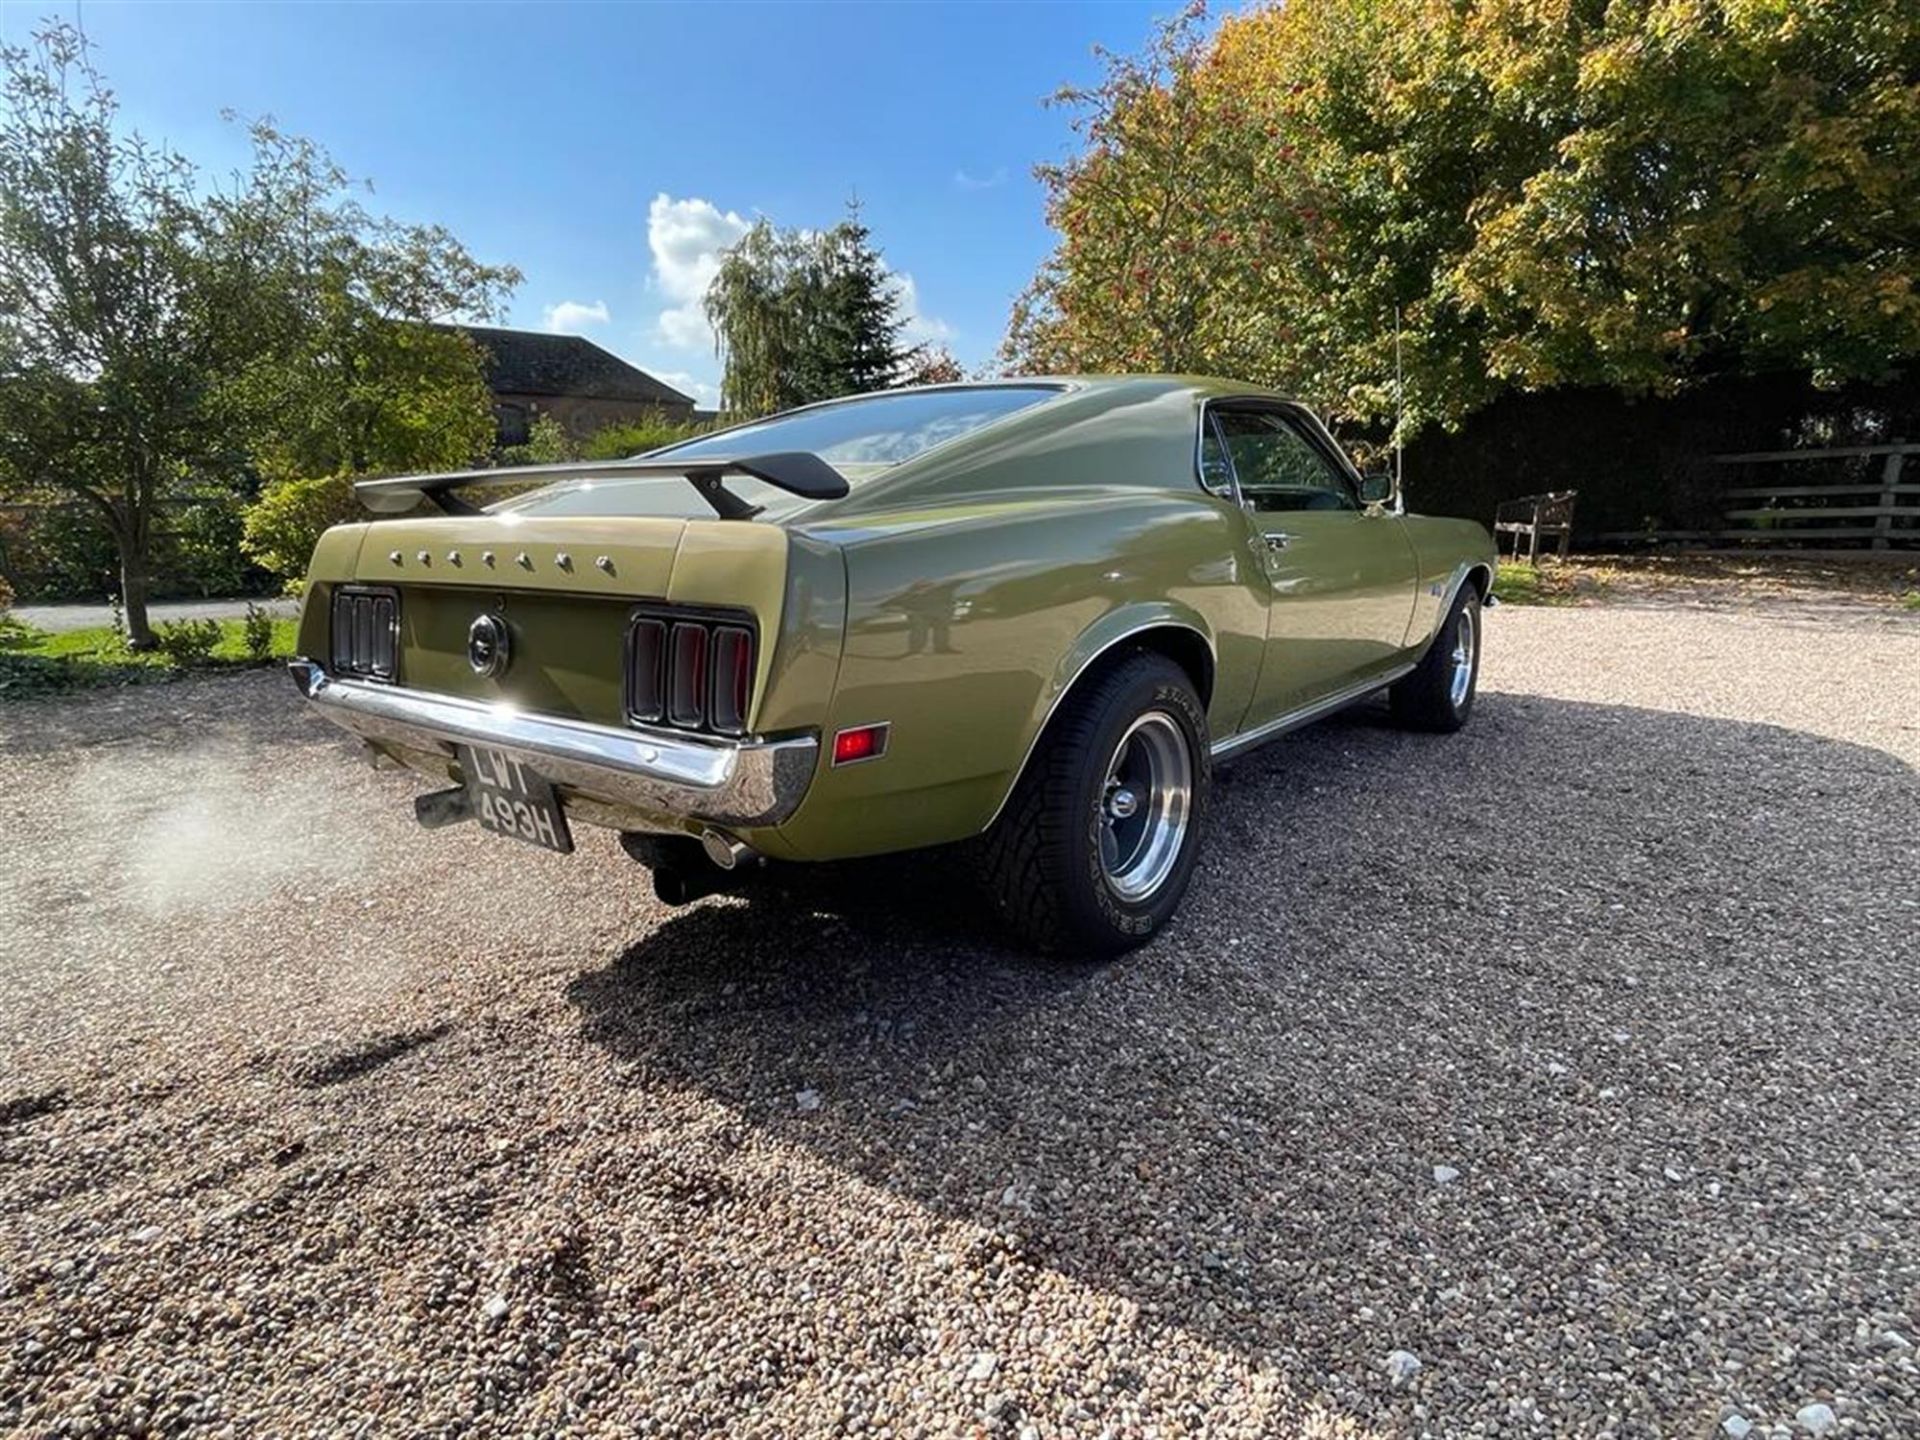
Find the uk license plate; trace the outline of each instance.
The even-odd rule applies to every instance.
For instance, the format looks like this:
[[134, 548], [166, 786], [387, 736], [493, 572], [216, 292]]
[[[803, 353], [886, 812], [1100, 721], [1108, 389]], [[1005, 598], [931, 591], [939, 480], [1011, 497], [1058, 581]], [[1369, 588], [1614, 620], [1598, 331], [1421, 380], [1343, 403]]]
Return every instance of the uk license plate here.
[[484, 829], [561, 853], [570, 853], [574, 847], [566, 819], [552, 784], [524, 763], [499, 750], [482, 746], [459, 746], [458, 751], [474, 814]]

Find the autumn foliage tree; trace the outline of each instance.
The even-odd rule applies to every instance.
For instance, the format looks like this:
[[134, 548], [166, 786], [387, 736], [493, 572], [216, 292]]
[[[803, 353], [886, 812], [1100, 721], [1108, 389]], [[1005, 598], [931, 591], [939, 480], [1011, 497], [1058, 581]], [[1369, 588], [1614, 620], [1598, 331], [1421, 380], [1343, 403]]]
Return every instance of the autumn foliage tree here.
[[965, 371], [947, 347], [936, 342], [914, 347], [903, 360], [895, 383], [904, 386], [922, 386], [956, 384], [966, 380]]
[[1884, 377], [1920, 350], [1920, 211], [1909, 190], [1920, 156], [1920, 10], [1868, 0], [1483, 0], [1295, 0], [1230, 17], [1211, 30], [1198, 7], [1170, 24], [1141, 57], [1111, 57], [1100, 86], [1063, 92], [1084, 144], [1072, 160], [1040, 171], [1059, 243], [1014, 311], [1003, 356], [1013, 369], [1197, 369], [1288, 387], [1335, 415], [1371, 422], [1392, 414], [1394, 312], [1403, 326], [1408, 426], [1454, 422], [1506, 389], [1585, 383], [1665, 393], [1723, 373], [1797, 368], [1827, 383]]

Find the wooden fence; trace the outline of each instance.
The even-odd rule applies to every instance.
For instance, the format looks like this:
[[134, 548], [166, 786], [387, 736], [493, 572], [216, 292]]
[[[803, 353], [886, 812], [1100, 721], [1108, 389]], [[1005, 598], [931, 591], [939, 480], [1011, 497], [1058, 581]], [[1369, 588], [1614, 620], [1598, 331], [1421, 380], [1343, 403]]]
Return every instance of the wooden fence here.
[[[1728, 504], [1722, 528], [1702, 530], [1658, 530], [1606, 533], [1598, 538], [1610, 543], [1671, 542], [1790, 546], [1823, 550], [1839, 555], [1920, 547], [1920, 484], [1905, 481], [1906, 456], [1920, 456], [1920, 444], [1896, 440], [1886, 444], [1737, 454], [1712, 457], [1717, 464], [1736, 467], [1733, 484], [1721, 493]], [[1807, 473], [1808, 466], [1833, 468], [1832, 462], [1847, 462], [1835, 478], [1822, 481]], [[1782, 467], [1780, 483], [1755, 483], [1766, 467]], [[1915, 461], [1915, 479], [1920, 481], [1920, 461]]]

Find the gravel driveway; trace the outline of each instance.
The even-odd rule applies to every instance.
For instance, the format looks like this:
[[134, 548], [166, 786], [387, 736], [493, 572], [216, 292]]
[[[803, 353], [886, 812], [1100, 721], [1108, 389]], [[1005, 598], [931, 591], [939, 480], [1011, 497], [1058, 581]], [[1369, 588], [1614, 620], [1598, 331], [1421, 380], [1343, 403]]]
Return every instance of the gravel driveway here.
[[259, 675], [0, 708], [0, 1427], [31, 1433], [407, 1434], [1598, 1436], [1920, 1435], [1920, 778], [1920, 621], [1876, 612], [1503, 609], [1491, 616], [1481, 709], [1459, 738], [1405, 735], [1364, 714], [1308, 730], [1239, 765], [1218, 792], [1210, 845], [1181, 919], [1146, 951], [1106, 969], [1037, 964], [1003, 948], [938, 859], [845, 867], [800, 892], [665, 911], [601, 832], [569, 860], [409, 819], [410, 779], [360, 770], [278, 677]]

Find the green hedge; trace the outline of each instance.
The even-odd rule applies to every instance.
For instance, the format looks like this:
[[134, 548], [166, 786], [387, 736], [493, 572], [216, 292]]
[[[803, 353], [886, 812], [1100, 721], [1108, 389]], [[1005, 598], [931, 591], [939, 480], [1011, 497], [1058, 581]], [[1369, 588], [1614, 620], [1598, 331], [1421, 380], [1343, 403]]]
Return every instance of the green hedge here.
[[[94, 602], [119, 591], [119, 565], [115, 547], [103, 524], [79, 502], [0, 509], [0, 571], [22, 603]], [[161, 513], [152, 557], [154, 598], [199, 598], [270, 593], [276, 587], [272, 576], [241, 549], [243, 502], [239, 497], [221, 495], [166, 506]]]

